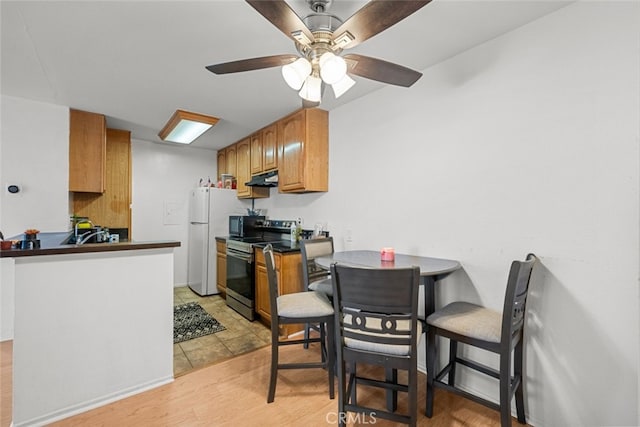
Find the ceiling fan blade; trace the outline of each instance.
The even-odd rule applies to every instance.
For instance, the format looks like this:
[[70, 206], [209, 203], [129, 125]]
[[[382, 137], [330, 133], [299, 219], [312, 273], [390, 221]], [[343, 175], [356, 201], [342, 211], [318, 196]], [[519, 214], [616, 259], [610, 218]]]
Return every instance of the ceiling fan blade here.
[[356, 54], [348, 54], [343, 56], [348, 65], [348, 72], [359, 76], [385, 83], [401, 86], [408, 87], [414, 84], [422, 75], [421, 73], [400, 65], [389, 62], [383, 60]]
[[347, 31], [356, 39], [340, 47], [347, 48], [351, 48], [361, 43], [392, 26], [415, 12], [430, 2], [432, 0], [411, 0], [407, 1], [371, 0], [334, 31], [335, 38], [338, 38]]
[[284, 0], [246, 0], [254, 9], [280, 30], [288, 37], [296, 41], [301, 41], [294, 38], [292, 34], [296, 31], [301, 31], [307, 37], [309, 41], [314, 41], [314, 36], [306, 26], [298, 15], [290, 7]]
[[206, 69], [216, 74], [223, 74], [240, 72], [273, 67], [286, 65], [299, 58], [298, 56], [290, 54], [284, 54], [280, 55], [277, 55], [247, 59], [212, 65], [206, 66]]

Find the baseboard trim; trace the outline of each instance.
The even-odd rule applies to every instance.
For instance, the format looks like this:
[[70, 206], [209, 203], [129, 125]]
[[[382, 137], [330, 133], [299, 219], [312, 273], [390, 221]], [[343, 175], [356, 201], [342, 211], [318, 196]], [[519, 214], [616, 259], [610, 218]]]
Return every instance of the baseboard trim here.
[[100, 398], [92, 399], [88, 401], [79, 403], [32, 419], [19, 422], [12, 421], [12, 426], [16, 427], [27, 426], [44, 426], [56, 421], [59, 421], [70, 417], [129, 397], [161, 386], [170, 383], [174, 381], [174, 377], [170, 376], [142, 384], [107, 395]]

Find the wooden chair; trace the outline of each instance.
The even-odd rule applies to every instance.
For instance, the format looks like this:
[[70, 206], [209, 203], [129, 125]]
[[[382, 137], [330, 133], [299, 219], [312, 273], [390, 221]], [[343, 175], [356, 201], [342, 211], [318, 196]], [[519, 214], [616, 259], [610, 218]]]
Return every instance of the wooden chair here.
[[[515, 393], [518, 423], [525, 424], [523, 384], [525, 378], [523, 370], [525, 308], [531, 273], [537, 259], [535, 255], [529, 254], [525, 261], [513, 261], [509, 273], [503, 309], [502, 313], [466, 302], [454, 302], [436, 311], [427, 318], [427, 390], [426, 413], [427, 417], [432, 417], [435, 388], [440, 388], [457, 394], [500, 412], [501, 427], [511, 426], [511, 401]], [[458, 363], [499, 380], [499, 405], [461, 389], [455, 385], [456, 366]], [[498, 370], [456, 355], [459, 342], [498, 354], [500, 359]], [[436, 375], [436, 336], [448, 338], [450, 342], [449, 363]], [[511, 373], [512, 354], [513, 352], [513, 377]], [[444, 375], [448, 375], [448, 382], [443, 381]]]
[[[317, 291], [323, 293], [331, 299], [333, 292], [331, 279], [329, 271], [318, 267], [315, 263], [315, 258], [326, 255], [330, 255], [334, 253], [333, 237], [319, 238], [300, 241], [303, 282], [305, 290]], [[317, 325], [307, 323], [305, 326], [304, 337], [307, 341], [309, 338], [310, 329], [319, 330]], [[308, 349], [308, 343], [303, 346]]]
[[[334, 399], [334, 375], [335, 351], [333, 343], [334, 328], [333, 307], [324, 294], [313, 291], [279, 295], [277, 277], [272, 247], [269, 243], [263, 250], [267, 271], [271, 316], [271, 333], [272, 341], [270, 382], [267, 402], [270, 403], [274, 401], [278, 369], [324, 368], [328, 370], [329, 390], [330, 399]], [[319, 342], [321, 347], [321, 362], [293, 363], [279, 364], [279, 346], [304, 344], [309, 342]], [[320, 324], [320, 337], [307, 340], [280, 340], [279, 331], [280, 325], [289, 324], [299, 324], [309, 322]]]
[[[417, 305], [420, 268], [377, 269], [359, 268], [333, 264], [331, 270], [333, 285], [333, 302], [335, 311], [337, 360], [340, 425], [344, 425], [347, 411], [354, 412], [415, 426], [417, 419], [417, 343], [422, 332], [421, 323], [417, 321]], [[387, 390], [387, 410], [364, 406], [357, 401], [357, 385], [383, 388]], [[385, 367], [385, 380], [358, 376], [357, 367], [359, 363]], [[405, 415], [396, 412], [398, 391], [408, 393], [408, 411]], [[398, 383], [397, 370], [406, 370], [408, 374], [407, 384]], [[347, 366], [349, 371], [347, 380]]]

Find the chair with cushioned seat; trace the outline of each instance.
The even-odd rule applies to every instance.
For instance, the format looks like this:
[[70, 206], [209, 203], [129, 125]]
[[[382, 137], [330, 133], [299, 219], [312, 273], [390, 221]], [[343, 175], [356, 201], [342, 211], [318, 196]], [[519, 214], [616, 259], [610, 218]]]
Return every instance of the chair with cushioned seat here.
[[[263, 250], [267, 271], [271, 317], [271, 366], [268, 396], [267, 402], [270, 403], [274, 401], [278, 369], [323, 368], [328, 370], [329, 392], [330, 398], [334, 399], [334, 371], [335, 351], [333, 343], [334, 327], [334, 311], [332, 305], [324, 294], [312, 291], [279, 295], [277, 276], [272, 247], [270, 243]], [[321, 361], [317, 362], [287, 363], [279, 363], [279, 348], [283, 346], [304, 344], [310, 342], [320, 342]], [[280, 325], [289, 324], [299, 324], [309, 322], [320, 325], [320, 338], [290, 340], [281, 340], [279, 335]]]
[[[523, 338], [527, 297], [532, 269], [537, 259], [535, 255], [529, 254], [525, 261], [513, 261], [510, 268], [502, 313], [467, 302], [454, 302], [436, 311], [427, 318], [427, 392], [426, 413], [427, 417], [432, 417], [435, 388], [440, 388], [454, 393], [499, 411], [502, 427], [511, 426], [511, 400], [515, 394], [517, 418], [519, 423], [526, 424], [524, 408]], [[457, 363], [499, 380], [499, 404], [473, 394], [456, 386], [455, 380]], [[457, 355], [458, 342], [499, 354], [499, 369], [495, 369]], [[448, 338], [450, 343], [448, 364], [436, 374], [436, 336]], [[513, 377], [511, 372], [513, 352]], [[447, 376], [447, 382], [442, 380]]]
[[[327, 237], [325, 238], [318, 238], [300, 241], [300, 247], [301, 253], [303, 282], [305, 290], [311, 290], [321, 292], [331, 298], [333, 293], [330, 271], [318, 267], [314, 262], [317, 257], [334, 254], [333, 237]], [[309, 338], [310, 329], [319, 330], [316, 324], [306, 324], [304, 334], [305, 339]], [[308, 344], [305, 344], [304, 348], [308, 348]]]
[[[417, 343], [422, 332], [421, 322], [417, 321], [417, 307], [420, 272], [418, 267], [393, 269], [357, 268], [333, 263], [331, 269], [335, 318], [339, 402], [340, 426], [345, 425], [346, 412], [354, 412], [378, 418], [382, 418], [415, 426], [417, 421]], [[357, 390], [359, 385], [386, 389], [387, 397], [386, 408], [373, 408], [358, 401]], [[382, 366], [385, 371], [385, 378], [363, 377], [358, 372], [358, 364]], [[403, 414], [396, 412], [398, 392], [408, 393], [408, 410]], [[398, 370], [407, 371], [407, 384], [398, 382]]]

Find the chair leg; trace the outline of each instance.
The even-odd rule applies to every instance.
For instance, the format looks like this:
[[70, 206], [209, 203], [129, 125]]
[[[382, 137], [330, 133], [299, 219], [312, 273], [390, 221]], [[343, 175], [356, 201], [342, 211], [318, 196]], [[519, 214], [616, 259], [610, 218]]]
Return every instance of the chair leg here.
[[418, 387], [417, 383], [418, 379], [417, 368], [417, 361], [415, 361], [409, 371], [408, 385], [409, 389], [409, 403], [410, 427], [415, 427], [417, 424], [417, 403]]
[[[387, 410], [390, 412], [395, 412], [397, 409], [397, 398], [398, 394], [397, 390], [386, 390], [387, 406]], [[398, 373], [397, 369], [386, 368], [385, 371], [385, 381], [389, 383], [398, 384]]]
[[279, 340], [277, 328], [274, 329], [276, 330], [272, 330], [272, 338], [271, 361], [271, 367], [269, 387], [267, 403], [271, 403], [274, 401], [276, 385], [277, 380], [278, 362], [278, 357], [279, 347], [278, 342]]
[[[328, 343], [326, 339], [327, 335], [324, 323], [320, 323], [319, 327], [320, 331], [320, 358], [322, 359], [322, 363], [325, 363], [327, 360], [327, 345]], [[304, 344], [308, 347], [309, 347], [309, 343], [307, 342]]]
[[347, 391], [348, 397], [346, 401], [354, 405], [357, 405], [357, 400], [356, 391], [357, 387], [356, 372], [356, 363], [352, 361], [349, 365], [349, 378]]
[[510, 349], [500, 355], [499, 391], [501, 427], [509, 427], [512, 425], [511, 418], [510, 392], [511, 388], [511, 352]]
[[338, 361], [337, 365], [338, 373], [338, 396], [339, 400], [338, 405], [338, 414], [339, 426], [342, 427], [346, 426], [345, 419], [343, 415], [345, 412], [345, 405], [347, 396], [346, 393], [346, 380], [345, 365], [343, 360], [341, 356], [338, 356]]
[[308, 342], [310, 334], [310, 324], [308, 323], [305, 324], [304, 335], [304, 339], [305, 343], [303, 345], [304, 349], [308, 349], [309, 347], [309, 342]]
[[436, 373], [436, 335], [433, 327], [429, 327], [427, 333], [426, 339], [427, 345], [427, 367], [427, 379], [426, 402], [426, 409], [425, 413], [428, 418], [432, 417], [433, 413], [434, 391], [435, 393], [434, 384], [434, 380]]
[[[326, 357], [326, 361], [328, 373], [329, 387], [330, 399], [334, 399], [335, 395], [334, 385], [335, 381], [334, 375], [335, 359], [335, 347], [334, 343], [335, 341], [334, 326], [332, 318], [326, 324], [327, 332], [326, 341], [328, 347]], [[320, 326], [324, 332], [324, 324]], [[324, 340], [323, 339], [322, 343], [326, 342]]]
[[452, 339], [450, 341], [449, 358], [449, 362], [451, 367], [448, 376], [448, 384], [453, 387], [455, 384], [456, 369], [457, 347], [458, 342]]
[[518, 387], [515, 391], [515, 395], [517, 415], [518, 422], [522, 424], [526, 424], [526, 419], [524, 407], [524, 384], [523, 361], [524, 353], [522, 336], [515, 348], [514, 355], [514, 377], [520, 379]]

